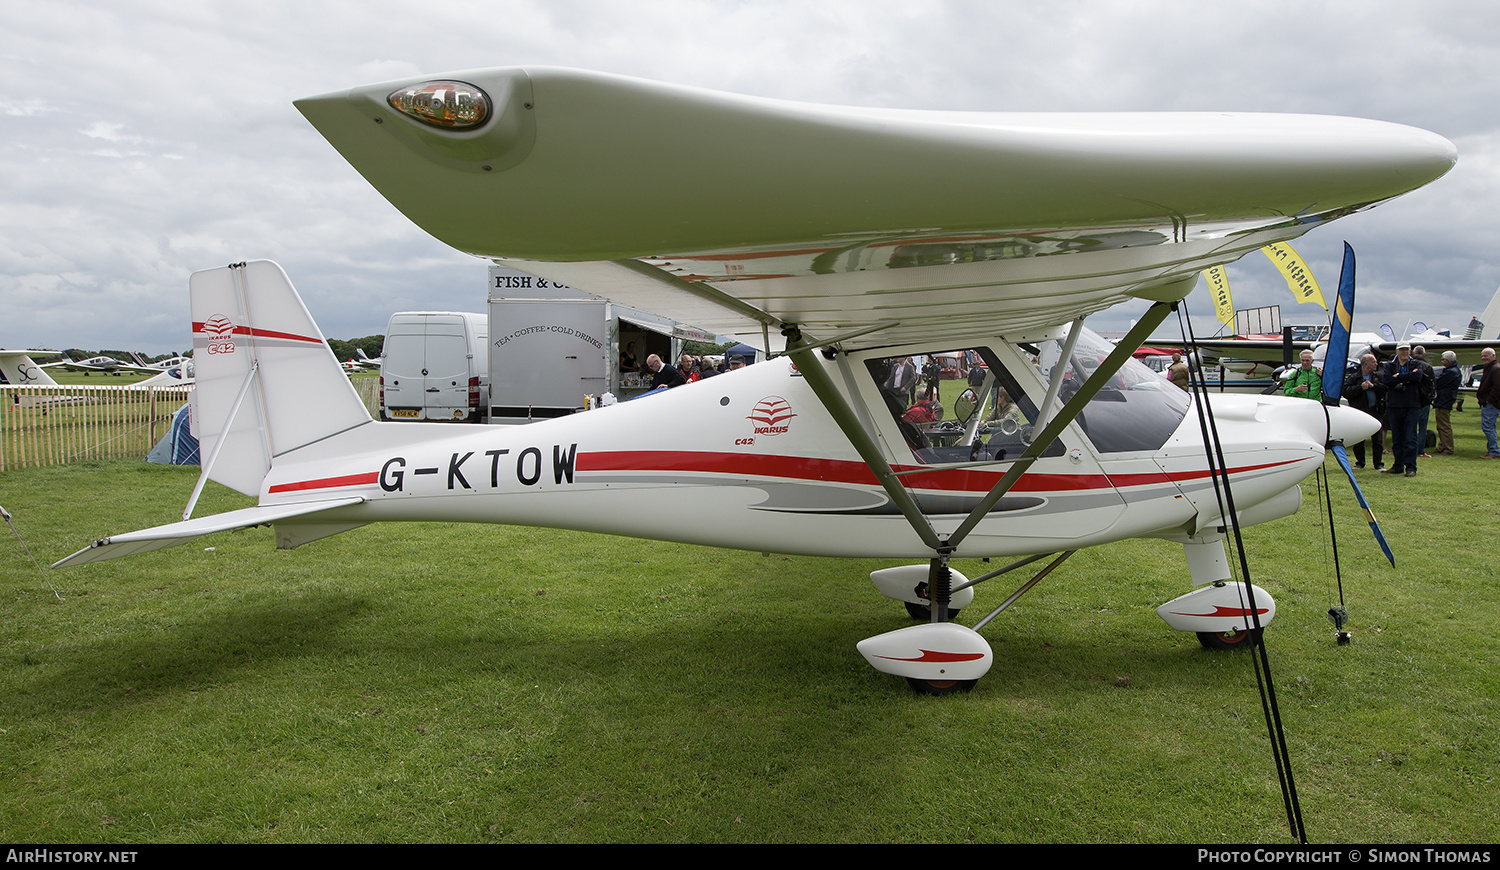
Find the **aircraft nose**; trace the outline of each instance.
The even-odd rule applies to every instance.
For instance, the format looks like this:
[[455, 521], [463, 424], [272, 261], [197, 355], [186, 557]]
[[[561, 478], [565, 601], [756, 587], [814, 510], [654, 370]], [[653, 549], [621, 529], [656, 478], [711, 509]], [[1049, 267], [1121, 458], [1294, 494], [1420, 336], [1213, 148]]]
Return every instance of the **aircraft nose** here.
[[1380, 421], [1368, 414], [1349, 406], [1327, 407], [1328, 417], [1328, 441], [1342, 441], [1348, 445], [1352, 445], [1372, 436], [1381, 426]]

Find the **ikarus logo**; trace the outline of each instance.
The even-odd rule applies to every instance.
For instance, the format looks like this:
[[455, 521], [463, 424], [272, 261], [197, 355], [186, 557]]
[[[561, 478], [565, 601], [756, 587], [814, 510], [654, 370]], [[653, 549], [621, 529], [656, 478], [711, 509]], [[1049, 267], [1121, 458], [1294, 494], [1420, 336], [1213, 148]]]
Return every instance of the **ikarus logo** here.
[[790, 419], [796, 416], [791, 410], [788, 401], [779, 396], [768, 396], [757, 402], [748, 418], [753, 423], [753, 430], [756, 435], [774, 435], [787, 433]]
[[236, 349], [233, 339], [234, 325], [230, 319], [223, 315], [215, 315], [204, 322], [203, 331], [207, 341], [207, 354], [234, 353]]

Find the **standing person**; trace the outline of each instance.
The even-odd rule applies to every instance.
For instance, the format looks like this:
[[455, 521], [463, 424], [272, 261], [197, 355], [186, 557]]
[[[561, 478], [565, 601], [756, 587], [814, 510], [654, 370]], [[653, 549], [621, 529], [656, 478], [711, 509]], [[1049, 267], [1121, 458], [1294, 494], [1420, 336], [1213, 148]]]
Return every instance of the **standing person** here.
[[[1353, 407], [1368, 413], [1378, 421], [1384, 420], [1385, 410], [1386, 386], [1374, 355], [1367, 353], [1362, 356], [1359, 365], [1350, 367], [1345, 377], [1343, 395]], [[1384, 422], [1369, 440], [1373, 451], [1372, 461], [1376, 470], [1383, 470], [1384, 439], [1383, 434]], [[1361, 441], [1353, 446], [1355, 457], [1354, 468], [1363, 468], [1365, 463], [1365, 443]]]
[[651, 390], [662, 386], [673, 387], [685, 385], [686, 381], [683, 376], [675, 367], [665, 364], [658, 355], [652, 354], [647, 357], [646, 366], [654, 373], [651, 385]]
[[1168, 376], [1170, 381], [1185, 392], [1189, 391], [1190, 373], [1188, 364], [1184, 361], [1181, 353], [1175, 351], [1172, 355], [1172, 363], [1168, 370]]
[[1418, 413], [1416, 444], [1417, 458], [1432, 458], [1426, 453], [1428, 426], [1429, 420], [1436, 393], [1434, 368], [1425, 360], [1425, 347], [1418, 345], [1413, 348], [1412, 356], [1422, 368], [1423, 376], [1420, 393], [1421, 403]]
[[1417, 418], [1421, 403], [1422, 386], [1425, 378], [1421, 365], [1413, 358], [1410, 343], [1403, 342], [1397, 345], [1396, 358], [1387, 363], [1384, 370], [1387, 388], [1387, 418], [1393, 441], [1394, 462], [1386, 473], [1416, 476], [1416, 458], [1419, 451], [1417, 443]]
[[1450, 417], [1453, 406], [1461, 385], [1462, 378], [1456, 355], [1453, 351], [1445, 351], [1442, 356], [1443, 368], [1435, 377], [1435, 398], [1433, 404], [1436, 411], [1437, 444], [1436, 451], [1437, 455], [1454, 455], [1453, 436]]
[[1314, 353], [1310, 350], [1303, 350], [1300, 355], [1300, 365], [1287, 380], [1283, 389], [1285, 396], [1306, 398], [1321, 401], [1322, 396], [1322, 379], [1320, 371], [1314, 367]]
[[916, 382], [916, 368], [909, 356], [901, 358], [899, 362], [894, 365], [889, 379], [886, 385], [902, 398], [904, 407], [908, 407], [913, 404], [912, 400]]
[[1497, 441], [1497, 417], [1500, 417], [1500, 367], [1496, 363], [1496, 355], [1493, 348], [1484, 348], [1481, 353], [1481, 361], [1483, 365], [1483, 373], [1476, 397], [1480, 405], [1481, 415], [1481, 428], [1485, 435], [1487, 443], [1486, 459], [1500, 458], [1500, 441]]

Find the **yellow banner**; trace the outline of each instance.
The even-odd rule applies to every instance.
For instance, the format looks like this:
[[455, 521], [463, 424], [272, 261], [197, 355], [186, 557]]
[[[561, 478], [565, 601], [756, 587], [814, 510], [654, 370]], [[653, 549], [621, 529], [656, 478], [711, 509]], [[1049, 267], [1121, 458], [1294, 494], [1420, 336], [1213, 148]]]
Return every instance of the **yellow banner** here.
[[1226, 269], [1221, 265], [1210, 268], [1202, 273], [1206, 281], [1215, 305], [1217, 321], [1226, 326], [1232, 326], [1234, 318], [1234, 309]]
[[1274, 243], [1261, 248], [1262, 251], [1280, 271], [1299, 303], [1316, 303], [1327, 312], [1327, 306], [1320, 288], [1310, 269], [1297, 252], [1287, 243]]

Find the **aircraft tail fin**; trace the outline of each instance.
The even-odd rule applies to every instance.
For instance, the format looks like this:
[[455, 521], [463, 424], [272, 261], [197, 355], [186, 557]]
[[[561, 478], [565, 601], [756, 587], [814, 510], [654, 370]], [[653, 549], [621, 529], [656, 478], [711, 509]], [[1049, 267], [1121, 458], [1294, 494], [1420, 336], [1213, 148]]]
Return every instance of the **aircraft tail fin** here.
[[370, 416], [282, 268], [272, 261], [254, 261], [194, 273], [190, 281], [196, 387], [193, 393], [192, 429], [199, 440], [207, 478], [248, 495], [259, 495], [263, 479], [276, 456], [372, 421]]
[[1483, 340], [1486, 336], [1493, 338], [1500, 338], [1500, 289], [1497, 289], [1481, 315], [1477, 318], [1482, 324], [1482, 333], [1472, 337]]
[[57, 386], [56, 382], [46, 373], [45, 369], [34, 362], [27, 351], [0, 350], [0, 370], [8, 384], [20, 386]]

